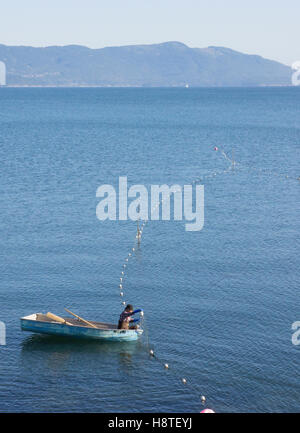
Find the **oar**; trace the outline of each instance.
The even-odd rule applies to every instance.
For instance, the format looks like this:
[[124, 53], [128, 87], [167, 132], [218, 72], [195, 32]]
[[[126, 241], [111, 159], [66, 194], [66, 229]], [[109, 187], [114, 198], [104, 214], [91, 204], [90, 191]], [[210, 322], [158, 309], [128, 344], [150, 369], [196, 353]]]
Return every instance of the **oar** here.
[[91, 327], [98, 329], [97, 326], [96, 326], [93, 324], [84, 319], [72, 312], [66, 308], [64, 308], [65, 310], [66, 311], [77, 318], [85, 323]]
[[49, 312], [45, 315], [49, 318], [55, 321], [60, 323], [69, 325], [73, 326], [73, 324], [69, 322], [68, 322], [64, 319], [59, 316], [56, 315], [50, 312]]

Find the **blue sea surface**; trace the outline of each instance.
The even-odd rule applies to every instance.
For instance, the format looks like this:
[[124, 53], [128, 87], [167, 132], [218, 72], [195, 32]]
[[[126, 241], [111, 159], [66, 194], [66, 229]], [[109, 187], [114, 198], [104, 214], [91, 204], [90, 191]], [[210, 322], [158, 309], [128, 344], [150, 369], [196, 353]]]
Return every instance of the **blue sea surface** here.
[[[205, 394], [208, 406], [218, 412], [299, 412], [300, 390], [299, 366], [300, 347], [292, 344], [292, 323], [300, 319], [299, 285], [300, 281], [299, 231], [300, 163], [300, 88], [196, 89], [60, 89], [0, 88], [0, 320], [6, 324], [6, 346], [0, 346], [0, 412], [199, 412], [203, 407], [200, 396]], [[119, 176], [128, 176], [128, 186], [135, 184], [188, 184], [202, 177], [205, 190], [205, 225], [200, 232], [186, 232], [185, 221], [151, 221], [145, 226], [141, 244], [130, 259], [124, 284], [125, 301], [144, 309], [150, 344], [159, 359], [149, 358], [146, 334], [140, 341], [128, 343], [104, 343], [35, 335], [20, 331], [20, 317], [38, 312], [65, 315], [64, 306], [90, 320], [117, 322], [122, 308], [119, 287], [122, 266], [133, 245], [137, 224], [132, 221], [99, 221], [96, 216], [96, 189], [103, 184], [118, 186]], [[225, 173], [231, 163], [222, 156], [221, 150], [238, 162], [235, 168]], [[169, 371], [164, 369], [164, 361], [170, 365]]]

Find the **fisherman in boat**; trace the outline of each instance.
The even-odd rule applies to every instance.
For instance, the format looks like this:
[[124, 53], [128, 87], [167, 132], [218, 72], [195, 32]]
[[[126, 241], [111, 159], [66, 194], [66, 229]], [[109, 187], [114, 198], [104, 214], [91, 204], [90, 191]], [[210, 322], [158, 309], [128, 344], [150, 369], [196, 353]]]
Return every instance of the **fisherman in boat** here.
[[140, 310], [133, 310], [133, 306], [130, 304], [128, 304], [122, 313], [121, 313], [118, 324], [118, 329], [136, 329], [136, 326], [129, 326], [130, 324], [135, 322], [139, 320], [132, 317], [135, 313], [142, 311]]

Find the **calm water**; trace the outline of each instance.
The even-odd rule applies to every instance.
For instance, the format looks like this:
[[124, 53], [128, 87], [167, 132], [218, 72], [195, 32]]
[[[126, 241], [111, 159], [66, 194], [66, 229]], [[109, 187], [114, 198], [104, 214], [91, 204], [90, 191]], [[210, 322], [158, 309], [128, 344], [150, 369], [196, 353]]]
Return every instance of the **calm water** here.
[[[299, 286], [300, 274], [299, 241], [299, 210], [300, 182], [295, 180], [300, 174], [300, 89], [8, 89], [0, 89], [0, 276], [0, 318], [7, 326], [7, 346], [0, 346], [0, 411], [100, 412], [139, 411], [197, 412], [201, 409], [200, 394], [206, 395], [207, 405], [218, 412], [239, 411], [299, 411], [300, 391], [299, 365], [300, 348], [291, 344], [291, 324], [300, 318]], [[214, 150], [214, 146], [222, 146], [230, 154], [233, 148], [235, 159], [249, 168], [205, 180], [205, 227], [200, 233], [185, 232], [184, 222], [150, 222], [145, 228], [141, 246], [129, 264], [125, 286], [126, 300], [145, 310], [151, 345], [159, 356], [175, 370], [178, 377], [148, 356], [146, 341], [118, 344], [64, 340], [21, 332], [19, 318], [27, 314], [50, 311], [63, 316], [65, 306], [89, 319], [117, 322], [121, 309], [118, 284], [122, 265], [133, 243], [136, 227], [134, 222], [100, 222], [95, 216], [97, 187], [104, 183], [117, 185], [119, 175], [127, 175], [129, 184], [189, 183], [198, 176], [227, 168], [228, 163]], [[193, 386], [182, 386], [179, 377], [186, 377]]]

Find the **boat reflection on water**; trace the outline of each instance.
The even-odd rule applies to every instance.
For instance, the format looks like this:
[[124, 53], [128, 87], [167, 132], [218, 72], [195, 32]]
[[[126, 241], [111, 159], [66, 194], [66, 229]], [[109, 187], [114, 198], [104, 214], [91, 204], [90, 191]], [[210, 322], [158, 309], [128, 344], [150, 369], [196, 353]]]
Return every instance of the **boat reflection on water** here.
[[41, 366], [46, 367], [49, 372], [53, 374], [74, 368], [79, 369], [82, 367], [85, 369], [89, 366], [89, 368], [99, 370], [102, 364], [115, 363], [119, 364], [119, 368], [127, 370], [135, 367], [133, 364], [133, 354], [143, 358], [146, 354], [145, 345], [141, 340], [126, 342], [108, 342], [96, 340], [90, 340], [44, 335], [32, 335], [22, 341], [21, 360], [23, 368], [31, 370], [37, 368], [40, 370]]

